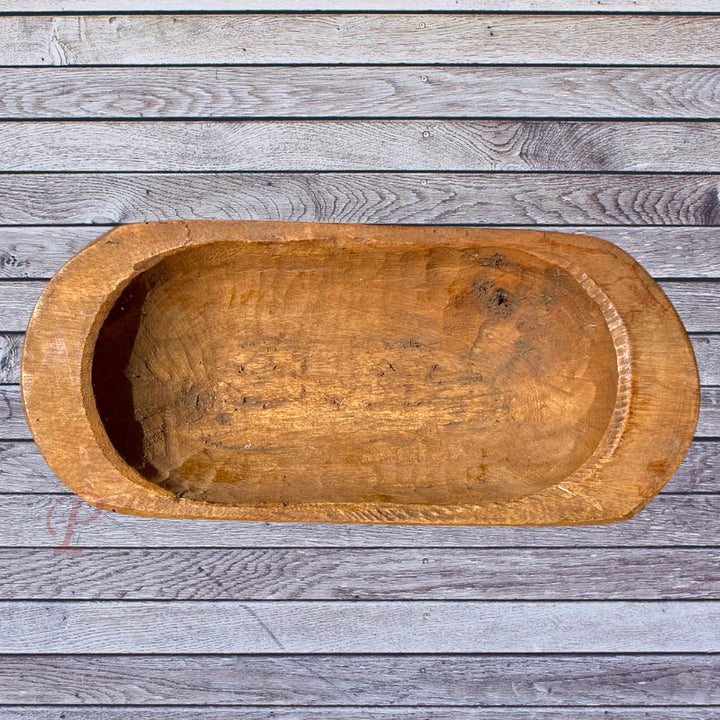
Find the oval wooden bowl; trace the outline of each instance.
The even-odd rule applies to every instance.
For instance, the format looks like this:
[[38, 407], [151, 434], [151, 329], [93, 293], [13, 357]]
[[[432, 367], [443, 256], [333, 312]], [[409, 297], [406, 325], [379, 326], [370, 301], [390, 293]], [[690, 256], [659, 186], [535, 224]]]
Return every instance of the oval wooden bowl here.
[[657, 493], [679, 465], [693, 436], [699, 405], [699, 382], [690, 342], [670, 302], [640, 265], [613, 245], [592, 237], [513, 230], [226, 221], [129, 224], [104, 235], [69, 261], [49, 284], [30, 319], [22, 359], [22, 397], [32, 434], [53, 471], [79, 496], [107, 510], [146, 516], [259, 520], [450, 524], [580, 524], [614, 522], [633, 516]]

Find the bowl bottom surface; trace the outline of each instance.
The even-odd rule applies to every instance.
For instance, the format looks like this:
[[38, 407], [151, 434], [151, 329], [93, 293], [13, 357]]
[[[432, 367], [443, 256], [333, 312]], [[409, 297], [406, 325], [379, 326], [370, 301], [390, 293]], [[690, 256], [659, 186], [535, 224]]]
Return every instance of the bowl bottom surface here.
[[120, 457], [147, 479], [184, 497], [216, 503], [396, 502], [444, 504], [503, 502], [534, 493], [568, 477], [590, 459], [606, 433], [618, 395], [617, 354], [600, 307], [565, 269], [528, 253], [502, 248], [344, 246], [299, 240], [291, 243], [215, 243], [178, 250], [135, 277], [120, 295], [100, 329], [91, 364], [95, 404], [107, 434]]

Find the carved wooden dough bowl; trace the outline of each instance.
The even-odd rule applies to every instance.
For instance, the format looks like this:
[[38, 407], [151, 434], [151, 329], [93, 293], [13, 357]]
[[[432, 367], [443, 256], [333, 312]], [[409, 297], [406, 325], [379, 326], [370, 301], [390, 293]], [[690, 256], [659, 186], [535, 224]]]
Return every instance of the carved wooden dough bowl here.
[[527, 231], [274, 222], [197, 221], [126, 225], [104, 235], [69, 261], [43, 292], [29, 324], [22, 360], [22, 393], [29, 426], [50, 467], [77, 495], [107, 510], [146, 516], [259, 520], [447, 524], [582, 524], [618, 521], [635, 515], [660, 489], [680, 463], [694, 434], [699, 402], [698, 372], [686, 332], [668, 299], [636, 261], [610, 243], [589, 237]]

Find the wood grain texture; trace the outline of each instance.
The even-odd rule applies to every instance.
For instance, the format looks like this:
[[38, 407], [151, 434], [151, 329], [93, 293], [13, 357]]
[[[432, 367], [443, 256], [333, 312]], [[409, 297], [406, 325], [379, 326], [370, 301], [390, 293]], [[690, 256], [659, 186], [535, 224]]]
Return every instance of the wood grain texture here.
[[182, 67], [84, 68], [6, 68], [0, 76], [0, 118], [26, 119], [65, 118], [115, 118], [408, 117], [469, 118], [496, 117], [519, 118], [597, 118], [716, 119], [720, 110], [720, 69], [713, 67], [503, 67], [428, 66], [405, 67], [327, 66]]
[[[25, 440], [18, 441], [0, 441], [0, 493], [52, 493], [67, 494], [67, 487], [52, 473], [33, 442]], [[705, 493], [720, 493], [720, 442], [711, 440], [695, 440], [678, 470], [661, 492], [666, 494]]]
[[[326, 705], [385, 706], [388, 718], [407, 717], [398, 706], [422, 705], [423, 717], [434, 718], [432, 706], [506, 706], [519, 714], [505, 715], [503, 709], [492, 707], [492, 718], [585, 718], [588, 705], [641, 705], [647, 708], [643, 717], [664, 717], [662, 708], [670, 695], [677, 705], [710, 705], [718, 702], [717, 675], [720, 670], [720, 660], [713, 655], [536, 656], [525, 654], [513, 657], [445, 655], [381, 656], [233, 656], [219, 657], [197, 656], [151, 657], [136, 655], [123, 657], [71, 656], [4, 656], [0, 668], [0, 691], [7, 703], [127, 705], [157, 704], [156, 712], [163, 712], [163, 706], [195, 704], [243, 706], [242, 715], [251, 710], [247, 705]], [[613, 708], [611, 717], [636, 720], [630, 709]], [[379, 707], [360, 717], [387, 717]], [[535, 704], [547, 706], [545, 710], [535, 709], [536, 715], [521, 707]], [[214, 717], [211, 707], [203, 708], [202, 717]], [[263, 718], [274, 717], [266, 707]], [[457, 717], [478, 717], [476, 708], [472, 714]], [[682, 708], [687, 713], [693, 713], [691, 706]], [[303, 714], [289, 717], [317, 717]], [[603, 715], [587, 715], [594, 720]], [[578, 685], [584, 689], [579, 698]]]
[[2, 439], [30, 439], [29, 432], [23, 410], [19, 387], [15, 386], [0, 386], [0, 419], [2, 422], [0, 433], [7, 434], [7, 438]]
[[[694, 352], [696, 356], [701, 383], [705, 385], [720, 385], [720, 335], [697, 334], [690, 337]], [[23, 335], [18, 333], [0, 333], [0, 384], [19, 384], [19, 373], [20, 357]]]
[[87, 11], [102, 12], [173, 11], [262, 11], [266, 12], [299, 11], [476, 11], [484, 12], [499, 11], [531, 12], [540, 11], [564, 12], [622, 12], [645, 13], [676, 12], [695, 13], [717, 13], [717, 7], [713, 0], [688, 0], [681, 4], [676, 0], [401, 0], [275, 0], [203, 0], [202, 7], [192, 0], [153, 0], [149, 7], [147, 0], [1, 0], [0, 12], [78, 12]]
[[257, 64], [319, 64], [436, 63], [440, 57], [445, 64], [596, 64], [717, 65], [720, 58], [717, 42], [720, 25], [719, 16], [566, 15], [402, 14], [242, 14], [197, 16], [191, 15], [44, 16], [4, 16], [0, 18], [0, 46], [4, 47], [2, 63], [8, 66], [40, 65]]
[[555, 549], [507, 549], [485, 550], [441, 549], [167, 549], [84, 550], [80, 553], [53, 553], [43, 549], [0, 549], [0, 600], [443, 600], [666, 600], [675, 599], [714, 600], [720, 591], [720, 549]]
[[[690, 338], [697, 361], [700, 378], [702, 385], [720, 385], [720, 335], [710, 334], [694, 334]], [[19, 367], [23, 336], [19, 333], [0, 333], [0, 384], [19, 384]]]
[[270, 653], [422, 653], [711, 652], [720, 652], [720, 601], [660, 601], [651, 603], [623, 601], [531, 602], [400, 602], [290, 601], [279, 603], [217, 601], [154, 602], [29, 601], [20, 603], [0, 601], [0, 652], [7, 654], [60, 653], [164, 653], [187, 654], [218, 653], [247, 654]]
[[[720, 331], [720, 282], [714, 281], [687, 282], [666, 280], [658, 283], [675, 307], [688, 332], [704, 333]], [[36, 302], [47, 283], [43, 281], [27, 280], [21, 280], [9, 283], [0, 282], [0, 332], [24, 332]]]
[[[630, 254], [655, 278], [720, 278], [720, 235], [717, 229], [710, 227], [636, 227], [560, 226], [530, 226], [526, 228], [596, 236], [614, 243]], [[0, 227], [0, 279], [49, 279], [76, 253], [90, 242], [111, 229], [110, 225], [94, 226], [46, 226]]]
[[703, 389], [702, 394], [703, 417], [702, 424], [698, 424], [698, 435], [711, 435], [709, 434], [717, 435], [720, 427], [720, 387], [715, 386], [713, 387], [707, 387]]
[[[351, 707], [333, 706], [328, 708], [303, 706], [291, 707], [270, 706], [266, 707], [242, 707], [242, 717], [251, 720], [354, 720], [454, 720], [469, 720], [477, 718], [478, 708], [388, 707]], [[130, 710], [126, 707], [85, 707], [61, 706], [57, 707], [16, 706], [2, 708], [6, 720], [126, 720], [130, 711], [134, 720], [197, 720], [199, 712], [204, 720], [235, 720], [238, 716], [238, 708], [195, 707], [187, 708], [154, 706], [150, 708], [135, 706]], [[553, 720], [557, 718], [577, 720], [606, 720], [611, 717], [621, 720], [646, 720], [651, 717], [655, 720], [719, 720], [720, 708], [706, 706], [686, 707], [639, 707], [629, 708], [607, 707], [583, 708], [557, 708], [547, 709], [534, 707], [492, 708], [492, 718], [499, 720]]]
[[0, 283], [0, 328], [13, 332], [23, 332], [27, 326], [32, 310], [46, 284], [44, 281], [19, 281], [10, 283]]
[[[710, 13], [716, 17], [664, 16], [345, 16], [338, 32], [334, 15], [258, 16], [122, 17], [0, 18], [0, 63], [49, 63], [44, 68], [7, 68], [0, 73], [0, 119], [267, 118], [451, 118], [717, 120], [720, 116], [717, 0], [373, 0], [152, 0], [0, 0], [0, 12], [287, 11], [400, 11]], [[3, 598], [29, 598], [136, 597], [143, 599], [285, 597], [364, 597], [452, 599], [593, 599], [645, 598], [657, 630], [668, 622], [653, 600], [717, 597], [716, 555], [720, 547], [718, 442], [697, 441], [663, 493], [639, 517], [620, 525], [592, 528], [385, 528], [192, 522], [121, 517], [80, 505], [71, 545], [86, 545], [79, 555], [51, 552], [64, 536], [75, 500], [29, 492], [65, 492], [31, 442], [0, 442], [0, 493], [21, 493], [0, 498], [0, 547]], [[0, 656], [0, 703], [0, 717], [16, 720], [227, 720], [231, 718], [463, 720], [480, 716], [516, 720], [720, 720], [717, 654], [645, 655], [547, 655], [99, 656], [47, 655], [49, 645], [38, 639], [39, 655]], [[240, 217], [442, 223], [548, 225], [607, 238], [632, 254], [655, 278], [720, 278], [720, 176], [497, 175], [313, 176], [190, 175], [0, 175], [0, 224], [81, 223], [90, 227], [0, 227], [0, 278], [45, 279], [113, 222], [184, 217]], [[582, 171], [640, 156], [636, 137], [627, 148], [582, 145]], [[273, 166], [323, 159], [304, 134], [292, 136], [298, 146], [283, 149], [265, 140]], [[31, 172], [56, 162], [77, 170], [60, 136], [43, 124], [42, 139], [17, 131], [12, 139], [66, 153], [56, 160], [41, 159]], [[718, 384], [717, 336], [692, 338], [704, 382]], [[707, 174], [701, 154], [665, 144], [646, 148], [649, 163], [690, 162]], [[156, 166], [191, 160], [206, 170], [199, 152], [164, 146], [161, 138], [152, 142], [150, 161]], [[0, 382], [15, 382], [20, 334], [0, 336]], [[225, 618], [228, 637], [251, 618], [241, 609], [215, 616], [213, 602], [198, 604], [206, 622]], [[572, 602], [562, 602], [556, 626], [583, 643]], [[253, 155], [246, 136], [226, 134], [235, 167]], [[421, 153], [402, 135], [395, 144], [415, 163], [438, 157], [418, 143]], [[0, 294], [0, 316], [32, 300], [32, 289], [18, 284], [18, 302]], [[193, 60], [203, 63], [239, 62], [237, 67], [151, 67], [135, 64]], [[348, 138], [354, 163], [393, 159], [361, 152], [369, 137]], [[703, 291], [687, 302], [687, 312], [716, 312], [716, 300]], [[533, 149], [532, 160], [579, 161], [578, 153], [547, 155], [525, 135]], [[340, 635], [351, 632], [364, 607], [363, 602], [336, 626]], [[470, 146], [446, 157], [477, 159], [473, 133], [457, 136]], [[33, 619], [48, 634], [67, 632], [39, 611]], [[701, 620], [687, 630], [688, 641], [707, 637], [719, 623], [707, 630]], [[70, 62], [93, 65], [104, 58], [131, 67], [50, 67]], [[369, 66], [317, 65], [292, 67], [295, 62], [329, 62], [370, 62]], [[4, 141], [0, 155], [24, 163], [24, 156]], [[78, 647], [94, 632], [92, 623], [72, 636]], [[173, 601], [159, 624], [169, 621], [186, 603]], [[623, 627], [595, 625], [620, 643]], [[121, 162], [143, 164], [114, 145], [111, 149]], [[10, 631], [22, 642], [28, 615]], [[193, 565], [211, 578], [204, 586], [192, 575]], [[103, 146], [95, 146], [95, 163], [108, 162]], [[93, 163], [92, 150], [79, 149], [77, 159]], [[444, 634], [466, 630], [462, 616]], [[561, 554], [571, 559], [566, 576], [558, 565]], [[383, 65], [393, 61], [430, 63], [416, 66]], [[327, 618], [321, 608], [308, 633]], [[611, 67], [628, 61], [657, 67]], [[142, 125], [117, 141], [142, 136]], [[655, 123], [646, 123], [642, 133], [652, 139]], [[493, 160], [510, 146], [490, 147]], [[214, 149], [212, 136], [205, 130], [200, 139]], [[224, 159], [215, 151], [209, 155], [216, 168]], [[713, 393], [709, 410], [717, 417], [717, 399]], [[273, 601], [263, 619], [275, 621]], [[716, 162], [713, 138], [706, 156]], [[251, 65], [275, 60], [288, 66]]]
[[[100, 512], [82, 502], [78, 509], [76, 524], [73, 528], [72, 545], [80, 547], [140, 548], [161, 547], [275, 548], [292, 547], [450, 547], [458, 548], [539, 547], [651, 547], [662, 548], [720, 547], [720, 498], [716, 495], [664, 495], [660, 494], [639, 516], [623, 523], [604, 526], [545, 528], [491, 527], [481, 529], [466, 527], [310, 525], [150, 519]], [[74, 496], [40, 495], [0, 495], [0, 547], [33, 547], [54, 548], [62, 542], [68, 526]], [[50, 534], [48, 522], [56, 534]]]
[[0, 334], [0, 384], [19, 382], [20, 358], [23, 336], [20, 334]]
[[[14, 385], [0, 387], [0, 418], [2, 422], [0, 429], [0, 440], [12, 440], [31, 439], [31, 435], [26, 422], [22, 407], [19, 388]], [[720, 425], [720, 387], [702, 387], [701, 394], [700, 415], [696, 431], [696, 437], [710, 437], [717, 436]]]
[[718, 172], [720, 168], [720, 122], [663, 122], [458, 120], [226, 121], [160, 121], [147, 123], [127, 120], [123, 121], [38, 121], [0, 122], [0, 171], [60, 172], [65, 171], [91, 172], [306, 171], [486, 171], [509, 172], [546, 171], [619, 172]]
[[640, 267], [615, 247], [590, 237], [523, 231], [277, 223], [183, 222], [119, 227], [75, 257], [51, 283], [36, 306], [25, 338], [22, 373], [23, 400], [31, 430], [51, 468], [80, 496], [116, 512], [160, 517], [478, 525], [571, 525], [631, 518], [661, 489], [684, 457], [695, 429], [699, 403], [699, 382], [690, 343], [668, 300]]
[[172, 219], [258, 219], [376, 223], [492, 225], [658, 225], [715, 226], [720, 224], [720, 174], [631, 174], [457, 173], [263, 173], [95, 174], [73, 173], [69, 174], [0, 174], [0, 224], [89, 224], [102, 225]]
[[0, 227], [0, 279], [39, 278], [51, 278], [67, 260], [104, 232], [104, 228], [84, 227]]
[[30, 492], [65, 493], [65, 487], [51, 471], [34, 443], [29, 441], [0, 442], [0, 493]]
[[720, 385], [720, 336], [716, 335], [693, 335], [691, 339], [702, 383], [708, 385]]

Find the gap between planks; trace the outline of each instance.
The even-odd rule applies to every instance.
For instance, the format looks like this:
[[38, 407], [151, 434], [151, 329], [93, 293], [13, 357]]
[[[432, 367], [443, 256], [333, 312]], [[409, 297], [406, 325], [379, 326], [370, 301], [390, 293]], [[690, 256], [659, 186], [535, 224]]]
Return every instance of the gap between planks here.
[[[240, 708], [242, 717], [251, 720], [358, 720], [460, 720], [476, 720], [479, 707], [475, 703], [468, 707], [406, 707], [394, 705], [353, 707], [334, 705], [330, 707], [284, 706], [249, 707], [237, 704], [229, 707], [184, 707], [135, 705], [118, 707], [62, 706], [51, 707], [31, 706], [0, 706], [4, 720], [126, 720], [131, 712], [132, 720], [196, 720], [201, 717], [205, 720], [237, 720]], [[549, 709], [545, 706], [519, 707], [499, 707], [487, 704], [481, 707], [492, 711], [492, 717], [497, 720], [554, 720], [558, 718], [570, 718], [574, 720], [606, 720], [610, 717], [620, 720], [646, 720], [651, 717], [655, 720], [720, 720], [720, 708], [708, 706], [662, 707], [626, 707], [608, 706], [588, 707], [568, 706]]]
[[595, 13], [619, 12], [656, 14], [661, 13], [717, 13], [717, 5], [711, 0], [687, 0], [680, 6], [677, 0], [310, 0], [203, 0], [201, 7], [193, 0], [154, 0], [150, 11], [146, 0], [1, 0], [0, 12], [10, 13], [127, 12], [157, 13], [174, 12], [188, 12], [199, 13], [228, 11], [249, 12], [315, 12], [322, 11], [345, 12], [391, 12], [403, 11], [460, 12]]

